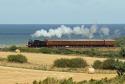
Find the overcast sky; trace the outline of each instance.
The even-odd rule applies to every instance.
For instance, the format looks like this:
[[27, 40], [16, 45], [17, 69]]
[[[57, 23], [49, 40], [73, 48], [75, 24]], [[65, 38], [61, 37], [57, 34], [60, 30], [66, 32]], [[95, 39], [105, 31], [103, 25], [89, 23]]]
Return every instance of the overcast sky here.
[[118, 23], [122, 24], [125, 23], [125, 0], [0, 0], [0, 24], [101, 24], [116, 24], [114, 23], [120, 24]]

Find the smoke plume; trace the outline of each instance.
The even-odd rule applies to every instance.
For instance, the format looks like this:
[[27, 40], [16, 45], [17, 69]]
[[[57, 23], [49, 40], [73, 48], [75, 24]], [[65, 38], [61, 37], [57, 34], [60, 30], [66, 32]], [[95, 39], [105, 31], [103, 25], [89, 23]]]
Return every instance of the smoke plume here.
[[105, 27], [102, 27], [100, 30], [100, 32], [104, 35], [109, 35], [110, 31], [109, 28]]
[[39, 30], [38, 30], [31, 36], [36, 37], [46, 37], [50, 38], [55, 37], [60, 38], [64, 35], [68, 35], [66, 36], [71, 35], [79, 35], [83, 36], [87, 38], [94, 38], [94, 35], [97, 33], [99, 33], [103, 35], [104, 36], [109, 35], [110, 31], [109, 28], [105, 27], [99, 28], [95, 25], [93, 25], [89, 28], [84, 26], [85, 25], [79, 26], [78, 26], [71, 28], [67, 26], [63, 25], [60, 25], [62, 26], [52, 29], [54, 28], [51, 28], [48, 30], [43, 29]]

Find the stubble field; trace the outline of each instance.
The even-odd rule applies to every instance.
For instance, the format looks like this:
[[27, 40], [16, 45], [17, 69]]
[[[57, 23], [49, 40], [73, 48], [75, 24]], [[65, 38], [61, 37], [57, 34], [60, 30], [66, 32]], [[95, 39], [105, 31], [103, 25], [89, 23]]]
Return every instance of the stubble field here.
[[[46, 78], [47, 77], [54, 77], [60, 79], [72, 77], [75, 81], [89, 80], [92, 79], [99, 79], [107, 77], [108, 78], [112, 78], [116, 76], [116, 73], [109, 73], [111, 74], [104, 73], [100, 73], [92, 74], [84, 73], [68, 72], [51, 71], [36, 70], [32, 69], [15, 68], [13, 67], [30, 67], [28, 66], [32, 67], [32, 65], [52, 65], [54, 61], [55, 60], [61, 58], [69, 58], [69, 59], [73, 58], [80, 57], [85, 59], [90, 66], [95, 60], [100, 60], [102, 61], [106, 59], [106, 58], [87, 57], [83, 56], [84, 57], [79, 56], [75, 56], [59, 55], [42, 54], [34, 53], [20, 53], [24, 55], [28, 58], [28, 64], [22, 64], [6, 63], [0, 62], [0, 84], [13, 84], [18, 83], [25, 84], [29, 83], [29, 84], [34, 80], [38, 80], [42, 79], [41, 80]], [[5, 58], [9, 55], [15, 54], [17, 53], [11, 52], [0, 52], [0, 57]], [[8, 66], [13, 66], [11, 67], [6, 67]]]

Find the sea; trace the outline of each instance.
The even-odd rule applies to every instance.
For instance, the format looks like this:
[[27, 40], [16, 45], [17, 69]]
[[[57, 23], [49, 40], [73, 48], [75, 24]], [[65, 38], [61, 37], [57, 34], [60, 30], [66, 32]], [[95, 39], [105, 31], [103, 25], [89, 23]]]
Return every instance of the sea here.
[[[4, 24], [0, 24], [0, 47], [12, 46], [13, 45], [22, 46], [26, 46], [28, 41], [28, 40], [35, 39], [42, 40], [46, 38], [57, 39], [112, 39], [120, 37], [125, 35], [125, 24]], [[73, 29], [74, 27], [79, 27], [83, 26], [84, 25], [84, 29], [85, 31], [83, 35], [82, 34], [78, 34], [79, 32], [80, 31], [74, 32], [77, 34], [74, 34], [74, 33], [70, 35], [71, 34], [67, 34], [66, 30], [65, 31], [66, 33], [62, 34], [62, 32], [58, 32], [57, 30], [57, 34], [58, 33], [61, 33], [61, 35], [59, 38], [56, 34], [55, 36], [52, 34], [50, 34], [54, 36], [48, 36], [42, 35], [38, 37], [33, 36], [33, 35], [36, 31], [40, 31], [41, 29], [46, 30], [49, 34], [49, 30], [55, 29], [54, 32], [57, 29], [58, 30], [60, 28], [64, 27]], [[95, 29], [98, 29], [93, 32], [93, 30], [87, 30], [87, 28], [89, 29], [93, 26], [91, 25], [96, 25], [97, 28]], [[105, 29], [102, 29], [102, 33], [103, 35], [100, 34], [100, 32], [95, 32], [100, 29], [103, 28]], [[86, 35], [90, 35], [92, 37], [90, 37]], [[42, 33], [42, 32], [40, 33], [41, 35]], [[45, 33], [45, 32], [43, 33], [44, 35]], [[92, 32], [92, 34], [89, 33]], [[77, 29], [79, 28], [75, 28]]]

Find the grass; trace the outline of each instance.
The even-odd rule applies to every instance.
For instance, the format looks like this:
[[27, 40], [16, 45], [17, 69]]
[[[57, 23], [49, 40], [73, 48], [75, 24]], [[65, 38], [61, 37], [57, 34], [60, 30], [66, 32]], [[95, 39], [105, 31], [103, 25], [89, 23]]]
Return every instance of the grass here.
[[110, 79], [104, 78], [100, 80], [98, 80], [90, 79], [89, 81], [85, 80], [78, 82], [74, 81], [73, 78], [64, 79], [60, 79], [60, 80], [55, 78], [51, 78], [49, 77], [45, 79], [42, 81], [41, 80], [39, 81], [34, 80], [32, 84], [121, 84], [125, 83], [125, 76], [120, 76], [122, 77], [117, 77]]
[[44, 47], [40, 48], [35, 48], [21, 47], [12, 46], [8, 48], [2, 48], [1, 51], [16, 51], [14, 50], [19, 49], [23, 52], [27, 52], [38, 53], [51, 54], [55, 54], [70, 55], [85, 55], [93, 57], [106, 57], [110, 58], [108, 57], [112, 58], [114, 57], [121, 58], [123, 57], [119, 54], [120, 49], [118, 48], [86, 48], [82, 49], [78, 48], [74, 49], [76, 48], [68, 48], [70, 49], [66, 48], [48, 48]]

